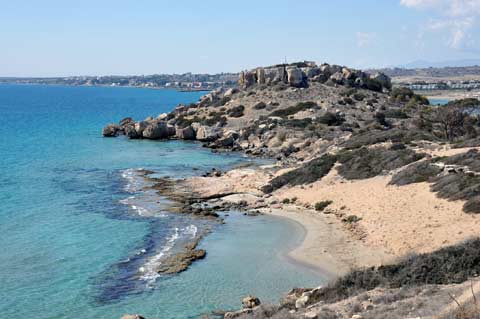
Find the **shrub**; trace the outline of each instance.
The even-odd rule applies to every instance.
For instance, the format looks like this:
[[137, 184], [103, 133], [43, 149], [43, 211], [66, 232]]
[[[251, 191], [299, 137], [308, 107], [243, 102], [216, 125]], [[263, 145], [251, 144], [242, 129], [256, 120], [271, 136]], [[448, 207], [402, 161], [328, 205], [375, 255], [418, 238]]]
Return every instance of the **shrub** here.
[[293, 106], [291, 106], [286, 108], [273, 111], [269, 116], [287, 117], [291, 115], [293, 115], [301, 111], [303, 111], [310, 108], [316, 108], [317, 104], [313, 102], [301, 102]]
[[361, 87], [365, 89], [366, 89], [378, 92], [382, 92], [383, 88], [382, 84], [378, 80], [369, 78], [365, 78], [364, 80], [363, 78], [363, 83]]
[[355, 215], [350, 215], [342, 219], [343, 222], [348, 223], [355, 223], [361, 220], [362, 219]]
[[480, 239], [473, 239], [461, 244], [440, 249], [435, 252], [412, 256], [401, 261], [396, 264], [355, 270], [340, 278], [328, 286], [317, 291], [311, 295], [308, 304], [312, 304], [321, 300], [327, 303], [336, 302], [361, 293], [367, 291], [372, 290], [378, 287], [391, 288], [398, 288], [406, 286], [422, 286], [428, 284], [447, 285], [445, 284], [461, 283], [480, 273], [480, 265], [479, 261], [480, 251]]
[[243, 105], [239, 105], [239, 106], [234, 107], [231, 109], [227, 111], [227, 114], [232, 117], [239, 118], [237, 117], [242, 117], [244, 114], [245, 107]]
[[263, 188], [263, 192], [269, 193], [286, 185], [290, 185], [292, 186], [305, 184], [314, 182], [320, 179], [328, 173], [336, 162], [336, 156], [330, 154], [326, 154], [318, 158], [312, 160], [304, 164], [299, 168], [293, 170], [276, 177], [270, 182], [270, 184]]
[[408, 118], [408, 116], [404, 111], [399, 109], [394, 109], [393, 108], [386, 110], [384, 113], [386, 118], [395, 118], [404, 119]]
[[266, 108], [267, 105], [263, 102], [260, 102], [256, 104], [252, 107], [254, 108], [252, 109], [259, 110]]
[[334, 202], [330, 200], [326, 200], [324, 201], [316, 202], [314, 207], [316, 211], [322, 211], [328, 206]]
[[414, 163], [394, 175], [389, 183], [391, 185], [395, 185], [399, 186], [429, 181], [432, 178], [440, 173], [441, 171], [440, 167], [433, 165], [428, 161], [423, 161], [418, 163]]
[[354, 99], [358, 101], [363, 101], [366, 97], [366, 95], [364, 93], [360, 92], [356, 93], [353, 96]]
[[419, 160], [425, 156], [425, 154], [418, 154], [410, 149], [394, 150], [383, 148], [370, 148], [362, 147], [362, 148], [349, 151], [343, 151], [338, 154], [338, 158], [341, 165], [338, 170], [340, 175], [347, 179], [361, 179], [370, 178], [381, 174], [386, 171], [390, 171], [404, 166], [411, 163]]
[[283, 204], [289, 204], [290, 203], [290, 199], [288, 198], [284, 198], [282, 201]]
[[319, 117], [318, 120], [319, 123], [325, 124], [329, 126], [336, 126], [340, 125], [345, 121], [343, 117], [342, 118], [339, 114], [335, 114], [330, 112], [326, 112], [326, 113]]

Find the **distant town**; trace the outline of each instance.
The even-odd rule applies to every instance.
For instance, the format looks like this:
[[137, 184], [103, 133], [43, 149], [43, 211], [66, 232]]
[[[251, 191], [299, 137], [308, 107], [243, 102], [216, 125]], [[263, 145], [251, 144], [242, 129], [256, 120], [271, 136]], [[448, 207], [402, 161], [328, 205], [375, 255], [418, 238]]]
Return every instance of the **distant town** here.
[[134, 76], [82, 76], [60, 77], [38, 78], [31, 78], [9, 77], [0, 78], [0, 83], [32, 84], [55, 85], [90, 86], [134, 87], [175, 89], [181, 91], [209, 91], [221, 87], [230, 87], [235, 85], [238, 78], [238, 74], [234, 73], [206, 74], [198, 74], [186, 73], [184, 74], [162, 74]]
[[[182, 74], [162, 74], [131, 76], [81, 76], [41, 78], [37, 77], [26, 78], [20, 77], [6, 77], [0, 78], [0, 83], [34, 84], [55, 85], [131, 87], [162, 89], [174, 89], [180, 91], [210, 91], [222, 87], [232, 87], [236, 85], [239, 73], [201, 74], [186, 73]], [[468, 67], [451, 67], [414, 69], [396, 68], [390, 68], [373, 70], [369, 72], [379, 71], [391, 76], [394, 86], [404, 86], [416, 91], [457, 90], [469, 91], [474, 90], [480, 90], [480, 66], [470, 66]]]

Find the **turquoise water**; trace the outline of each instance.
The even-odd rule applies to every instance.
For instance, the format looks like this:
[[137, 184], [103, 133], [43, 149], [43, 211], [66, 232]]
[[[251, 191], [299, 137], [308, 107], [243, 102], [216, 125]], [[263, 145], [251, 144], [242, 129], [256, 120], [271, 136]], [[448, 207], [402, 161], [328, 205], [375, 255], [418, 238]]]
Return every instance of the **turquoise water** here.
[[145, 206], [151, 211], [146, 215], [126, 201], [147, 196], [138, 191], [130, 173], [137, 168], [153, 169], [163, 175], [180, 177], [199, 173], [213, 168], [226, 168], [248, 160], [242, 156], [213, 154], [196, 143], [139, 141], [131, 141], [123, 138], [109, 139], [100, 137], [100, 131], [105, 122], [116, 122], [126, 115], [139, 119], [169, 111], [177, 104], [196, 101], [201, 92], [180, 93], [173, 91], [120, 88], [23, 86], [0, 85], [0, 112], [3, 124], [0, 128], [0, 281], [0, 312], [3, 317], [42, 318], [118, 318], [125, 313], [140, 313], [149, 318], [194, 318], [213, 309], [238, 307], [240, 298], [250, 292], [265, 300], [274, 300], [293, 286], [311, 286], [320, 284], [323, 280], [320, 276], [299, 265], [285, 261], [285, 247], [292, 247], [302, 239], [303, 233], [300, 227], [286, 220], [265, 216], [251, 218], [238, 214], [230, 214], [225, 225], [214, 225], [213, 232], [202, 241], [201, 246], [207, 250], [207, 258], [194, 264], [188, 271], [174, 276], [163, 276], [148, 281], [138, 276], [139, 267], [165, 249], [176, 234], [187, 236], [192, 227], [201, 227], [200, 222], [181, 216], [154, 210], [156, 206]]
[[447, 99], [436, 99], [430, 98], [432, 99], [429, 99], [431, 105], [444, 105], [446, 104], [451, 100]]

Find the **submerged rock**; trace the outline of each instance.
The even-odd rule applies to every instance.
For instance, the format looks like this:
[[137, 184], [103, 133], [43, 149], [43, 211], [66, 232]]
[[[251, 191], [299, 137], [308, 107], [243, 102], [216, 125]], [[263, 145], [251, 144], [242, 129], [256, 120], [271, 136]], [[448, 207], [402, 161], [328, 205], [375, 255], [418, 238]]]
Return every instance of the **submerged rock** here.
[[137, 314], [127, 314], [123, 316], [122, 315], [121, 319], [146, 319], [142, 316]]

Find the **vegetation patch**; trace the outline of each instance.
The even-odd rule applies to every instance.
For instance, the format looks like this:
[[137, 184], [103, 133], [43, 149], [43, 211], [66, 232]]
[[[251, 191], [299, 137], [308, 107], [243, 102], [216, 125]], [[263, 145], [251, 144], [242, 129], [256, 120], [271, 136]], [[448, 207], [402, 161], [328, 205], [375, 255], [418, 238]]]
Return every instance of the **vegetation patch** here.
[[432, 178], [436, 176], [442, 171], [440, 167], [435, 165], [428, 161], [422, 161], [420, 162], [411, 164], [393, 176], [389, 184], [399, 186], [411, 184], [415, 183], [426, 182], [430, 181]]
[[322, 201], [315, 203], [314, 207], [316, 211], [322, 211], [328, 206], [334, 202], [330, 200], [324, 200], [326, 201]]
[[397, 264], [363, 269], [355, 270], [337, 280], [328, 286], [317, 291], [312, 295], [308, 303], [311, 304], [321, 301], [328, 303], [336, 302], [361, 293], [378, 287], [391, 288], [409, 287], [422, 286], [428, 284], [448, 284], [461, 283], [480, 273], [480, 239], [474, 239], [455, 246], [447, 247], [431, 253], [412, 256], [402, 261]]
[[431, 133], [425, 132], [418, 130], [405, 130], [397, 128], [393, 128], [386, 130], [369, 130], [364, 132], [360, 132], [354, 135], [349, 139], [342, 144], [343, 147], [347, 149], [355, 149], [364, 146], [372, 145], [385, 142], [390, 141], [394, 143], [399, 143], [399, 142], [408, 144], [415, 140], [438, 140]]
[[319, 123], [328, 125], [329, 126], [338, 126], [342, 124], [345, 120], [344, 118], [337, 114], [335, 114], [331, 112], [326, 112], [326, 113], [319, 117], [318, 120]]
[[267, 105], [263, 102], [260, 102], [256, 104], [253, 107], [253, 109], [257, 110], [261, 110], [266, 108]]
[[243, 105], [239, 105], [235, 107], [234, 107], [227, 111], [227, 114], [231, 117], [237, 118], [240, 117], [244, 116], [244, 112], [245, 108]]
[[381, 174], [404, 166], [419, 160], [425, 156], [425, 154], [419, 154], [409, 149], [395, 150], [384, 148], [370, 148], [362, 147], [362, 148], [350, 151], [344, 151], [339, 153], [338, 158], [341, 165], [338, 170], [340, 175], [349, 180], [370, 178]]
[[293, 115], [301, 111], [312, 108], [316, 108], [319, 106], [314, 102], [301, 102], [297, 104], [283, 109], [279, 109], [272, 112], [269, 116], [283, 117], [287, 117], [288, 116]]
[[336, 162], [336, 156], [328, 154], [322, 156], [304, 164], [299, 168], [293, 170], [274, 178], [269, 184], [262, 189], [265, 193], [269, 193], [286, 185], [292, 186], [305, 184], [312, 183], [320, 179], [328, 173]]

